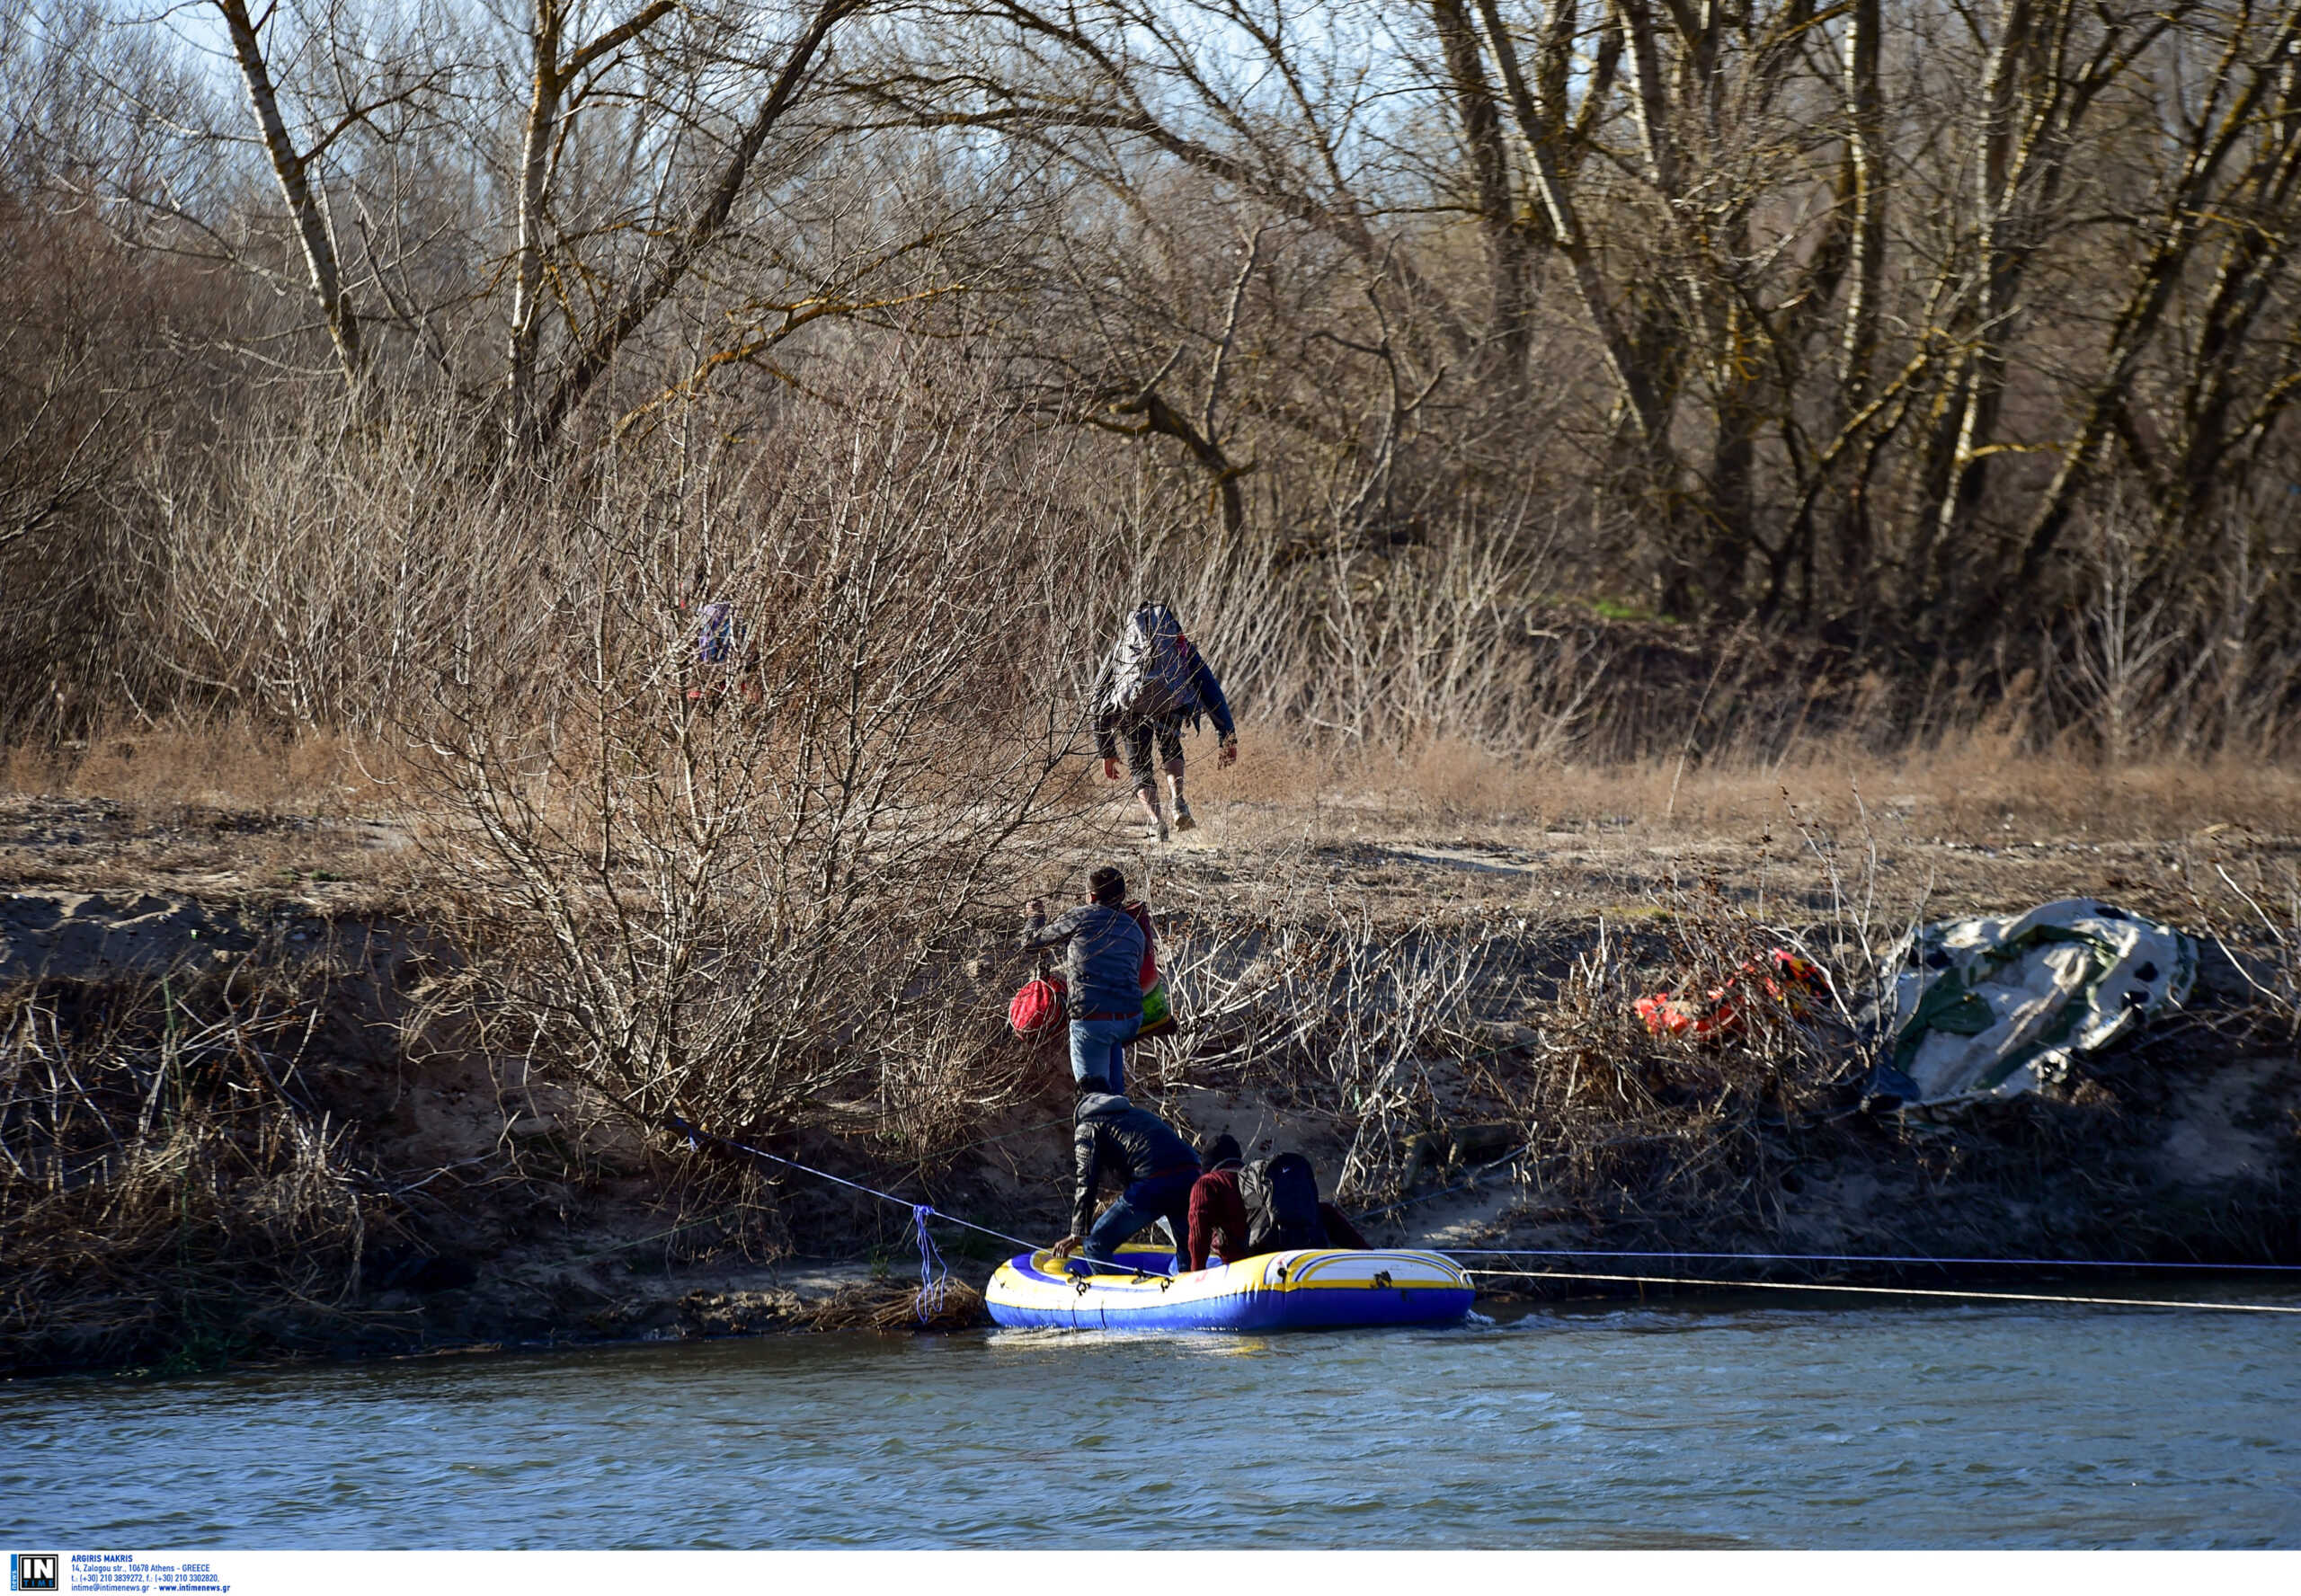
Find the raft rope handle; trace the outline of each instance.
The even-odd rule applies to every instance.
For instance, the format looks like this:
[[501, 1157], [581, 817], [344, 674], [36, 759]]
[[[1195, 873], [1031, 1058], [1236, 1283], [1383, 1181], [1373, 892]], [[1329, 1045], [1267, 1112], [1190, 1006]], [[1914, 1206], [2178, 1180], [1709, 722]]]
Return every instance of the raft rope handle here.
[[2012, 1301], [2074, 1305], [2141, 1307], [2301, 1316], [2301, 1307], [2187, 1300], [2153, 1299], [1882, 1286], [1869, 1286], [1768, 1281], [1722, 1281], [1683, 1277], [1550, 1271], [1464, 1270], [1465, 1275], [1534, 1280], [1562, 1280], [1735, 1289], [1800, 1290], [1814, 1292], [1923, 1297], [1985, 1301]]

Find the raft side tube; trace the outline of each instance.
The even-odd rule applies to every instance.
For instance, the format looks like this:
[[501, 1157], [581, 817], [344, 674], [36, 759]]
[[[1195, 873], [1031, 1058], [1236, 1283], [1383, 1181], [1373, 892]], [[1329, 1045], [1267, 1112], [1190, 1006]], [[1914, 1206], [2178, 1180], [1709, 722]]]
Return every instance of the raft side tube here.
[[1458, 1265], [1438, 1254], [1409, 1250], [1297, 1249], [1174, 1275], [1168, 1249], [1124, 1247], [1115, 1261], [1141, 1266], [1141, 1273], [1103, 1268], [1074, 1275], [1047, 1252], [1017, 1255], [997, 1270], [984, 1293], [991, 1316], [1000, 1326], [1108, 1329], [1252, 1331], [1456, 1323], [1468, 1314], [1476, 1292]]

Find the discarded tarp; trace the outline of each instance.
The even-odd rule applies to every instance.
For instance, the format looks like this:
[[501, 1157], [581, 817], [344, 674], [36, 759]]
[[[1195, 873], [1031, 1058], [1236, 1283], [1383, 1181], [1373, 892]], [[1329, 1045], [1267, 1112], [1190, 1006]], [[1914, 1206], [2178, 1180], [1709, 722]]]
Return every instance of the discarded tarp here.
[[2182, 1004], [2199, 967], [2197, 944], [2187, 935], [2088, 898], [2049, 902], [2016, 918], [1953, 920], [1923, 927], [1900, 945], [1881, 973], [1891, 984], [1892, 1007], [1886, 1050], [1870, 1086], [1875, 1106], [1933, 1104], [1984, 1097], [2011, 1097], [2063, 1077], [2072, 1059], [2114, 1042], [2160, 1012]]

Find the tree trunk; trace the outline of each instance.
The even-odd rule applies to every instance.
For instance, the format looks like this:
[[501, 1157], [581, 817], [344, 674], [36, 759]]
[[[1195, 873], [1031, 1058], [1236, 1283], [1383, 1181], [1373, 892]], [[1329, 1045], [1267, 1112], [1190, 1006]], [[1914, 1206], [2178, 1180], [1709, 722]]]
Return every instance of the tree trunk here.
[[365, 380], [365, 359], [359, 316], [343, 284], [337, 248], [319, 199], [308, 182], [308, 156], [298, 151], [282, 116], [257, 30], [244, 0], [213, 0], [224, 22], [271, 168], [289, 212], [307, 269], [312, 293], [326, 325], [347, 391], [357, 400]]

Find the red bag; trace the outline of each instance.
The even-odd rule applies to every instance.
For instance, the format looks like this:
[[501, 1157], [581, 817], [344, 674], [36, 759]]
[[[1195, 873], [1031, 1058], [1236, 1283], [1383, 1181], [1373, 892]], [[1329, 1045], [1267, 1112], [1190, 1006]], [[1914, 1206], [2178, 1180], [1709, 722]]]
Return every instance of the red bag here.
[[1027, 982], [1010, 1001], [1009, 1015], [1010, 1026], [1017, 1035], [1027, 1038], [1038, 1035], [1064, 1023], [1063, 995], [1061, 988], [1050, 980], [1041, 978]]
[[1124, 912], [1136, 921], [1144, 936], [1144, 951], [1139, 971], [1139, 985], [1146, 994], [1159, 983], [1156, 957], [1155, 930], [1147, 906], [1138, 900], [1129, 900], [1122, 906]]

